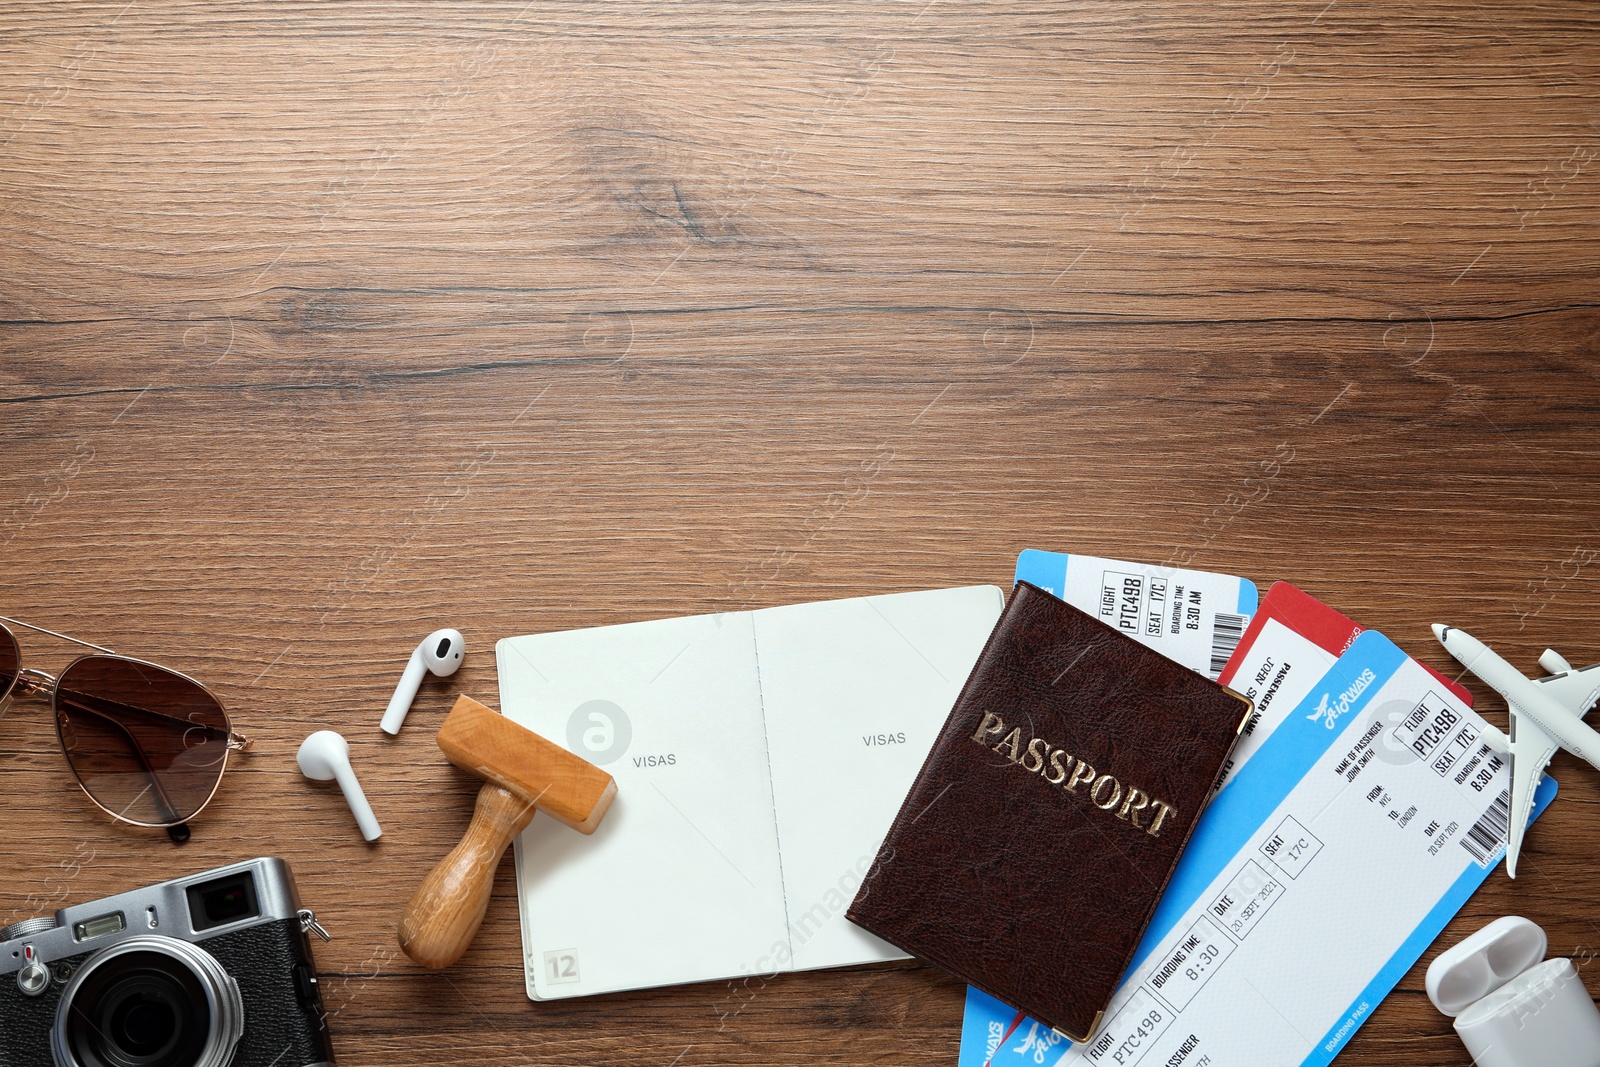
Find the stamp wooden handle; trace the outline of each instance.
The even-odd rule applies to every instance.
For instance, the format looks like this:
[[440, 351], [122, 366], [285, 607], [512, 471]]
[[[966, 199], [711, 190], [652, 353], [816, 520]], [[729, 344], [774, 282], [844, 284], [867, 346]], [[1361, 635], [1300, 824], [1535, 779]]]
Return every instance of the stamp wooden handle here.
[[497, 867], [509, 842], [529, 824], [537, 810], [534, 802], [490, 782], [480, 789], [471, 823], [459, 844], [425, 877], [402, 915], [398, 933], [400, 946], [409, 957], [426, 968], [437, 969], [450, 966], [466, 952], [484, 917]]

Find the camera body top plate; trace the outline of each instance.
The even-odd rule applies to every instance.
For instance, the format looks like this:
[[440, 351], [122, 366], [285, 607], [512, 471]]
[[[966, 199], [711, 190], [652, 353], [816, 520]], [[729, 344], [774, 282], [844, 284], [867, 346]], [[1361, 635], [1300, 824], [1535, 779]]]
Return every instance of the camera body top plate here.
[[[27, 920], [22, 934], [0, 941], [0, 980], [14, 974], [26, 964], [23, 947], [31, 944], [35, 959], [46, 965], [88, 952], [96, 952], [131, 936], [154, 934], [199, 943], [219, 935], [255, 925], [297, 917], [298, 905], [292, 874], [283, 859], [260, 857], [58, 910], [52, 928], [40, 930], [40, 920]], [[212, 924], [197, 932], [191, 919], [189, 889], [225, 880], [244, 871], [253, 875], [256, 913], [232, 921]], [[120, 928], [101, 928], [94, 924], [119, 913], [122, 917]], [[16, 930], [22, 924], [14, 924], [1, 934]]]

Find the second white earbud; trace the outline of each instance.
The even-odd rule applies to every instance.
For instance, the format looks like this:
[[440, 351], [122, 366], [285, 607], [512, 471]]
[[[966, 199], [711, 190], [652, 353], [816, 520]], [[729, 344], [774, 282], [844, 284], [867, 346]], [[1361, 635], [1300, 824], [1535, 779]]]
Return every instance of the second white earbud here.
[[348, 742], [335, 731], [322, 730], [309, 735], [302, 743], [297, 753], [298, 766], [307, 778], [320, 781], [337, 780], [365, 840], [374, 842], [381, 834], [381, 829], [350, 764]]
[[424, 639], [413, 652], [381, 721], [382, 730], [391, 735], [397, 735], [417, 694], [425, 672], [440, 677], [452, 676], [460, 666], [464, 655], [464, 639], [459, 631], [447, 628], [437, 630]]

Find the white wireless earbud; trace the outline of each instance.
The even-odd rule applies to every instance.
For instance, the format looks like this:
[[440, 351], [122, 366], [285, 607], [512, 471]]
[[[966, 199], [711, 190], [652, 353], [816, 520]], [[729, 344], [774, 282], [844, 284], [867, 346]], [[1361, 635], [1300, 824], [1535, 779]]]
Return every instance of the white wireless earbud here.
[[397, 735], [417, 694], [426, 671], [441, 678], [454, 674], [461, 664], [464, 653], [464, 639], [459, 631], [447, 628], [435, 631], [423, 640], [412, 654], [381, 721], [381, 729], [391, 735]]
[[374, 841], [381, 835], [381, 829], [350, 764], [348, 742], [335, 731], [322, 730], [309, 735], [302, 743], [297, 753], [297, 762], [303, 774], [310, 779], [322, 781], [337, 780], [366, 841]]

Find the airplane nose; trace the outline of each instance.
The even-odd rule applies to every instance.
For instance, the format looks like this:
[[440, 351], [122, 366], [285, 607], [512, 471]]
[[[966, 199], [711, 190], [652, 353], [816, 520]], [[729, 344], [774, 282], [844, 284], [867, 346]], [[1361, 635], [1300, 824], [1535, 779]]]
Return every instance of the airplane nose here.
[[1446, 633], [1451, 628], [1443, 624], [1434, 623], [1431, 628], [1436, 638], [1442, 643], [1445, 639]]

